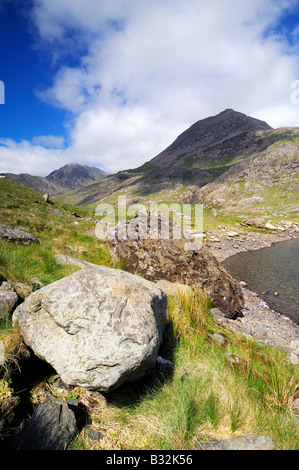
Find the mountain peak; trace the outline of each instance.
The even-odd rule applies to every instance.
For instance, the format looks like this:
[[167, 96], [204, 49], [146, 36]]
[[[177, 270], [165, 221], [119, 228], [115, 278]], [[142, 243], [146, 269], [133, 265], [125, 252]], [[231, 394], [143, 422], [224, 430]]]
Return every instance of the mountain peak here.
[[181, 134], [178, 137], [170, 146], [150, 161], [151, 164], [159, 166], [169, 166], [171, 165], [180, 166], [184, 165], [184, 158], [192, 158], [194, 162], [204, 159], [217, 159], [226, 158], [231, 155], [236, 155], [245, 152], [253, 151], [251, 148], [254, 135], [261, 131], [265, 132], [273, 129], [265, 122], [229, 108], [216, 115], [198, 121]]
[[69, 163], [58, 169], [54, 171], [47, 176], [46, 179], [64, 190], [74, 190], [86, 185], [92, 182], [100, 179], [106, 176], [108, 174], [99, 168], [75, 163]]

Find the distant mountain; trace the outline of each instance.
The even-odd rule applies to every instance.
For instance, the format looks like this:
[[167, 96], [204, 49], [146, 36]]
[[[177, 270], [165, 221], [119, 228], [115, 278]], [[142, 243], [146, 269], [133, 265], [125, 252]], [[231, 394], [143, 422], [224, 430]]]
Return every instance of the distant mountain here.
[[9, 180], [13, 181], [45, 194], [46, 193], [53, 197], [60, 195], [70, 190], [77, 189], [90, 183], [98, 180], [106, 176], [108, 174], [96, 167], [77, 164], [68, 164], [54, 171], [46, 177], [34, 176], [24, 173], [20, 174], [4, 173], [0, 173], [0, 175], [4, 176]]
[[71, 163], [65, 165], [49, 174], [46, 178], [49, 182], [62, 189], [62, 192], [73, 190], [77, 189], [86, 185], [92, 182], [99, 180], [107, 175], [107, 173], [97, 167], [93, 167], [85, 165], [75, 164]]
[[49, 193], [48, 194], [53, 197], [62, 194], [63, 190], [43, 177], [37, 176], [33, 176], [24, 173], [20, 174], [5, 173], [1, 173], [0, 175], [5, 176], [5, 178], [11, 181], [18, 183], [35, 190], [43, 194]]

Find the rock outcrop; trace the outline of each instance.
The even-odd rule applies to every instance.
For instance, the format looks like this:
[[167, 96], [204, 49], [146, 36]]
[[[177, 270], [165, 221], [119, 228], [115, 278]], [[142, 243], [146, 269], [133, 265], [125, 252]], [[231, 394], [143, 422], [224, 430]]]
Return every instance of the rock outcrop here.
[[[149, 281], [123, 271], [74, 260], [82, 270], [40, 289], [29, 296], [13, 313], [13, 324], [18, 326], [26, 344], [32, 349], [37, 356], [51, 364], [66, 385], [81, 386], [90, 390], [109, 391], [116, 388], [124, 382], [137, 380], [155, 365], [159, 348], [161, 343], [166, 310], [167, 297], [164, 292]], [[59, 260], [61, 261], [72, 262], [71, 258]]]
[[23, 245], [28, 245], [33, 243], [38, 244], [39, 244], [39, 242], [36, 237], [32, 234], [14, 227], [9, 226], [2, 224], [0, 224], [0, 239], [2, 239], [11, 242], [15, 242], [19, 243]]
[[48, 398], [35, 412], [25, 427], [16, 437], [13, 441], [10, 450], [65, 450], [70, 440], [74, 436], [77, 429], [76, 424], [75, 412], [70, 408], [66, 402], [58, 399]]
[[106, 240], [111, 253], [117, 262], [124, 262], [126, 271], [131, 273], [138, 274], [151, 281], [165, 280], [178, 283], [198, 285], [208, 294], [212, 301], [214, 306], [219, 308], [226, 316], [231, 318], [241, 311], [244, 305], [244, 301], [242, 291], [238, 283], [217, 260], [205, 246], [198, 244], [198, 249], [188, 249], [190, 237], [184, 232], [184, 237], [180, 239], [172, 239], [170, 226], [170, 239], [145, 238], [143, 232], [139, 232], [141, 238], [134, 239], [130, 237], [125, 240], [119, 239], [118, 233], [124, 233], [124, 229], [132, 234], [134, 227], [140, 227], [137, 222], [139, 214], [133, 220], [125, 223], [126, 227], [117, 225], [115, 238]]

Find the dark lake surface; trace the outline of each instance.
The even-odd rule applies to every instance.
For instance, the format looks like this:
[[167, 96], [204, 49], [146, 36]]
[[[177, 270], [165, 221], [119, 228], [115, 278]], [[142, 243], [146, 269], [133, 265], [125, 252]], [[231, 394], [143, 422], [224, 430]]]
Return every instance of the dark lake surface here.
[[[245, 281], [250, 289], [258, 293], [268, 305], [272, 309], [290, 318], [299, 325], [299, 239], [276, 244], [269, 248], [241, 253], [225, 260], [223, 264], [235, 279]], [[280, 295], [274, 296], [275, 291]]]

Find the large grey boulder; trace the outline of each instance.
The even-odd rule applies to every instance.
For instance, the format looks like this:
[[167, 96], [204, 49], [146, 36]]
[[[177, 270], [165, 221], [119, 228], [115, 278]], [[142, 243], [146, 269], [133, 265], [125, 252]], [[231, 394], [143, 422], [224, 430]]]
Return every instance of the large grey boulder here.
[[108, 391], [117, 387], [126, 381], [133, 381], [141, 377], [154, 366], [162, 339], [163, 329], [166, 313], [167, 295], [151, 282], [123, 271], [77, 261], [83, 269], [33, 293], [13, 313], [13, 323], [18, 326], [26, 344], [42, 359], [51, 364], [66, 384], [73, 386], [77, 385], [90, 390]]
[[0, 238], [9, 242], [16, 242], [24, 245], [28, 245], [33, 243], [38, 244], [39, 244], [39, 242], [36, 237], [32, 234], [14, 227], [9, 226], [2, 224], [0, 224]]

